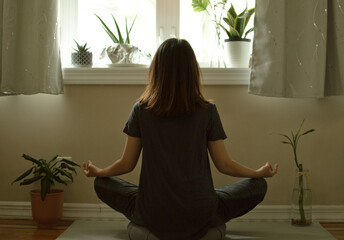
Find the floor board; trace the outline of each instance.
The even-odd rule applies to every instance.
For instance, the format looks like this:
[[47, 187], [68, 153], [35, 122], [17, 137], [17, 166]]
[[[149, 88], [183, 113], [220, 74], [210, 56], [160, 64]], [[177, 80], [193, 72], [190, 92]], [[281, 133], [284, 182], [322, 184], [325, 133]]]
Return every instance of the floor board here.
[[[13, 240], [54, 240], [62, 233], [71, 225], [73, 221], [61, 221], [56, 227], [47, 229], [38, 228], [33, 220], [13, 219], [0, 219], [0, 239]], [[322, 222], [321, 225], [328, 231], [338, 240], [344, 240], [344, 222], [330, 223], [326, 222]]]
[[62, 221], [55, 227], [46, 229], [42, 228], [38, 228], [33, 220], [11, 219], [0, 219], [0, 239], [13, 240], [26, 240], [30, 239], [35, 240], [54, 240], [62, 233], [71, 225], [72, 221]]
[[332, 223], [321, 222], [321, 225], [336, 238], [338, 239], [336, 240], [344, 240], [344, 222], [339, 222], [335, 223], [331, 222]]

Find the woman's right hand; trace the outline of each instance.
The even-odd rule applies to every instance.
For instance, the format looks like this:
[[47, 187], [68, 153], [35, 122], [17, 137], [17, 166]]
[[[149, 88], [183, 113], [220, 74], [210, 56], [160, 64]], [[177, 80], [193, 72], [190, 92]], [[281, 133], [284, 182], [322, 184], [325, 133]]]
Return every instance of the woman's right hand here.
[[101, 169], [92, 164], [91, 160], [90, 162], [89, 160], [86, 165], [85, 161], [83, 164], [83, 170], [84, 174], [88, 177], [96, 177], [98, 176]]

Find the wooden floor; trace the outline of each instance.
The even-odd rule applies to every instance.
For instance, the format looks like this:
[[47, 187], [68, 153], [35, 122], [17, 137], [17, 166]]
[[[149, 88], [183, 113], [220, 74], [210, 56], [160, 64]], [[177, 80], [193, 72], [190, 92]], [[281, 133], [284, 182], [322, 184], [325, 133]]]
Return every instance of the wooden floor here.
[[61, 221], [56, 227], [48, 229], [38, 228], [33, 220], [27, 220], [5, 219], [0, 219], [0, 239], [7, 240], [26, 240], [30, 239], [35, 240], [54, 240], [69, 227], [72, 223], [72, 221]]
[[339, 222], [341, 223], [321, 223], [322, 226], [329, 232], [338, 240], [344, 240], [344, 222]]
[[[30, 239], [35, 240], [54, 240], [62, 233], [71, 225], [72, 221], [61, 221], [56, 227], [48, 229], [42, 229], [37, 227], [34, 221], [30, 220], [3, 219], [0, 219], [0, 239], [9, 240], [26, 240]], [[333, 235], [336, 239], [340, 240], [344, 240], [344, 222], [340, 223], [321, 223], [322, 226]]]

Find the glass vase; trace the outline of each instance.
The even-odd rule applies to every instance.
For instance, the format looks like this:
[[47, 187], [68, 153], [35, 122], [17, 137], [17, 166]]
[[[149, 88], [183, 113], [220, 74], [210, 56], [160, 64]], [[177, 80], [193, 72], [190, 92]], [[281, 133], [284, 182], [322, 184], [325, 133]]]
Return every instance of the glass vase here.
[[293, 192], [292, 196], [291, 217], [291, 221], [293, 225], [306, 226], [310, 225], [312, 221], [312, 195], [310, 185], [310, 181], [309, 170], [305, 169], [304, 168], [301, 172], [298, 168], [295, 173], [295, 178]]
[[221, 38], [221, 30], [219, 26], [217, 25], [215, 25], [213, 33], [213, 39], [211, 43], [210, 67], [213, 68], [227, 68], [224, 55], [225, 54], [224, 49], [224, 44]]

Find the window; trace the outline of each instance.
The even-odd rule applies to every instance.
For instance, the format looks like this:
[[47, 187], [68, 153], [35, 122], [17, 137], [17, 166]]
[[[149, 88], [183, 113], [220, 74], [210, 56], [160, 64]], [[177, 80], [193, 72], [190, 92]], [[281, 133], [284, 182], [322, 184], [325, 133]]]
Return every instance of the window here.
[[[61, 0], [74, 2], [74, 4], [64, 3], [64, 5], [71, 4], [66, 7], [69, 15], [73, 15], [75, 21], [71, 21], [65, 27], [74, 29], [69, 36], [64, 36], [69, 39], [63, 39], [64, 44], [63, 53], [63, 60], [64, 64], [69, 63], [69, 53], [75, 45], [73, 38], [80, 44], [87, 43], [91, 48], [93, 55], [93, 65], [103, 65], [111, 62], [108, 58], [100, 59], [99, 58], [103, 50], [106, 46], [111, 46], [113, 42], [104, 30], [100, 21], [95, 15], [96, 14], [102, 19], [115, 35], [117, 35], [116, 26], [112, 17], [113, 14], [124, 38], [126, 35], [125, 20], [127, 17], [127, 24], [129, 28], [135, 19], [130, 37], [131, 43], [143, 50], [147, 52], [155, 52], [155, 16], [156, 8], [155, 0], [125, 0], [127, 1], [101, 0], [94, 1], [92, 0]], [[62, 18], [66, 15], [62, 13]]]
[[[125, 16], [129, 25], [137, 15], [137, 18], [130, 36], [132, 44], [137, 46], [153, 55], [161, 42], [171, 37], [175, 37], [187, 39], [195, 51], [198, 60], [202, 68], [203, 84], [220, 85], [247, 85], [251, 69], [210, 69], [210, 61], [214, 39], [214, 30], [209, 17], [205, 13], [194, 12], [192, 6], [192, 0], [128, 0], [124, 1], [118, 0], [60, 0], [61, 50], [65, 84], [146, 84], [146, 69], [121, 69], [109, 68], [106, 64], [111, 63], [106, 57], [100, 61], [99, 57], [104, 47], [112, 44], [111, 40], [102, 27], [101, 23], [94, 14], [100, 16], [109, 27], [116, 32], [115, 24], [110, 14], [114, 15], [122, 32], [125, 32]], [[81, 44], [88, 43], [93, 53], [93, 68], [73, 68], [70, 64], [70, 55], [75, 44], [73, 38]], [[227, 10], [232, 2], [238, 12], [244, 10], [247, 1], [237, 0], [228, 0]], [[254, 6], [254, 0], [247, 0], [249, 8]], [[253, 25], [252, 19], [249, 24]]]
[[[198, 61], [201, 63], [201, 66], [208, 67], [209, 63], [212, 59], [216, 58], [217, 50], [216, 35], [215, 28], [213, 22], [214, 17], [211, 11], [209, 11], [209, 16], [206, 11], [200, 12], [195, 12], [191, 6], [192, 0], [180, 0], [180, 37], [188, 40], [192, 46], [197, 56]], [[247, 8], [249, 9], [255, 7], [255, 0], [247, 0], [247, 2], [242, 0], [228, 0], [225, 6], [226, 10], [230, 8], [231, 2], [238, 13], [241, 13], [245, 8], [247, 3]], [[222, 5], [218, 3], [223, 1], [213, 0], [209, 0], [213, 7], [217, 2], [217, 17], [218, 19], [221, 13], [222, 12], [224, 18], [225, 16], [225, 11], [222, 11]], [[220, 28], [222, 41], [227, 38], [225, 32]], [[253, 20], [250, 21], [246, 29], [253, 27]], [[252, 33], [248, 35], [248, 38], [252, 39]], [[223, 26], [227, 25], [222, 21]]]
[[[114, 14], [122, 33], [125, 33], [125, 16], [128, 20], [128, 25], [130, 25], [136, 16], [136, 20], [130, 35], [132, 44], [153, 55], [156, 49], [161, 42], [171, 37], [180, 37], [188, 40], [192, 46], [202, 67], [209, 67], [209, 63], [216, 47], [215, 30], [212, 19], [206, 12], [194, 12], [192, 6], [192, 0], [128, 0], [124, 1], [116, 0], [100, 0], [96, 1], [90, 0], [61, 0], [62, 5], [61, 10], [62, 14], [61, 18], [68, 19], [61, 28], [69, 28], [69, 34], [66, 34], [66, 29], [63, 29], [63, 60], [64, 64], [69, 63], [69, 53], [74, 45], [74, 39], [81, 43], [88, 43], [94, 55], [93, 60], [94, 64], [99, 65], [106, 63], [110, 63], [108, 59], [102, 60], [98, 59], [104, 47], [112, 44], [111, 40], [103, 29], [101, 24], [94, 14], [100, 16], [113, 32], [117, 32], [111, 15]], [[226, 9], [229, 9], [231, 2], [238, 13], [245, 9], [247, 3], [248, 8], [254, 7], [255, 1], [251, 0], [244, 1], [240, 0], [227, 0]], [[226, 34], [221, 29], [222, 39], [226, 39]], [[222, 2], [218, 0], [209, 0], [212, 4]], [[253, 20], [250, 20], [248, 28], [253, 27]], [[251, 38], [253, 33], [248, 37]]]

